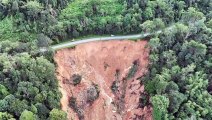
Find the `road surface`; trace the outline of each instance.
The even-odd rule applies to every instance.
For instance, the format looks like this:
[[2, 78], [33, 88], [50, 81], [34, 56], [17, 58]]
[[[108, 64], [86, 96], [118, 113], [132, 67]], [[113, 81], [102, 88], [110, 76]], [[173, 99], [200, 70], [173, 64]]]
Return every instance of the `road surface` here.
[[[141, 39], [149, 36], [154, 34], [158, 34], [162, 32], [162, 30], [159, 30], [153, 33], [146, 33], [142, 34], [128, 35], [118, 36], [104, 37], [88, 38], [83, 39], [75, 41], [72, 41], [68, 42], [55, 45], [54, 45], [50, 47], [54, 50], [56, 50], [69, 47], [79, 45], [77, 44], [89, 43], [87, 42], [101, 41], [116, 40], [120, 40], [135, 39]], [[171, 29], [175, 26], [173, 25], [164, 29], [166, 29], [173, 30]], [[41, 51], [45, 51], [45, 48], [41, 49], [39, 50]]]
[[[146, 34], [139, 34], [131, 35], [119, 36], [103, 37], [90, 38], [86, 39], [82, 39], [77, 41], [71, 42], [72, 41], [65, 43], [59, 44], [51, 46], [52, 49], [55, 50], [56, 50], [68, 47], [73, 46], [84, 43], [92, 42], [97, 41], [101, 41], [116, 40], [122, 40], [131, 39], [135, 39], [144, 38], [152, 34], [148, 33], [144, 33]], [[158, 31], [155, 33], [160, 33], [163, 31]]]
[[[71, 41], [66, 43], [56, 44], [58, 45], [49, 46], [54, 50], [56, 50], [69, 47], [78, 45], [79, 44], [90, 42], [99, 41], [115, 40], [119, 40], [134, 39], [140, 39], [156, 34], [163, 33], [161, 32], [165, 29], [168, 30], [172, 30], [175, 25], [176, 24], [172, 24], [172, 25], [161, 30], [155, 31], [157, 32], [149, 33], [140, 34], [130, 35], [117, 36], [105, 37], [100, 37], [83, 39], [75, 41]], [[204, 19], [200, 20], [196, 22], [191, 24], [192, 25], [194, 25], [199, 22], [203, 20], [204, 22]], [[46, 51], [46, 49], [45, 48], [41, 48], [40, 51]]]

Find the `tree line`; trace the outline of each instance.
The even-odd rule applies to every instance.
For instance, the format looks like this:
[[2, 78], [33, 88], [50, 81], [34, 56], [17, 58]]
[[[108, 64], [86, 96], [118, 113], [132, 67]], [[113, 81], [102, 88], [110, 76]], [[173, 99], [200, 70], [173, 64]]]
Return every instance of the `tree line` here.
[[60, 102], [61, 94], [58, 89], [58, 83], [55, 74], [55, 67], [53, 63], [53, 53], [50, 49], [44, 52], [41, 52], [39, 47], [44, 47], [49, 45], [51, 41], [45, 34], [45, 32], [49, 26], [53, 24], [59, 12], [59, 10], [64, 8], [70, 1], [62, 0], [50, 0], [46, 1], [40, 0], [31, 1], [19, 0], [0, 0], [0, 57], [1, 61], [0, 66], [0, 120], [13, 120], [17, 119], [24, 120], [59, 120], [57, 119], [66, 120], [67, 116], [65, 112], [61, 110]]
[[[33, 0], [0, 0], [0, 84], [0, 119], [6, 120], [11, 119], [30, 120], [39, 119], [44, 120], [49, 119], [51, 120], [66, 119], [66, 113], [60, 110], [60, 101], [61, 94], [58, 90], [58, 84], [55, 75], [55, 68], [53, 62], [53, 52], [49, 51], [44, 52], [39, 52], [39, 47], [46, 47], [53, 42], [57, 43], [66, 39], [93, 34], [126, 34], [135, 33], [154, 32], [162, 29], [162, 33], [154, 35], [149, 41], [150, 53], [150, 58], [149, 72], [144, 79], [140, 79], [145, 85], [145, 89], [151, 97], [150, 101], [153, 107], [153, 118], [157, 120], [170, 119], [212, 119], [212, 113], [211, 109], [212, 101], [211, 93], [212, 89], [212, 40], [212, 10], [212, 4], [211, 0], [203, 0], [199, 1], [195, 0], [121, 0]], [[172, 25], [172, 29], [163, 29]]]
[[[212, 12], [206, 12], [209, 11], [211, 7], [211, 3], [210, 0], [197, 1], [197, 2], [185, 0], [157, 0], [153, 1], [147, 0], [86, 0], [88, 1], [80, 0], [76, 0], [71, 3], [64, 9], [61, 12], [58, 17], [58, 21], [56, 25], [52, 26], [52, 30], [49, 31], [48, 36], [55, 41], [59, 41], [62, 39], [67, 39], [91, 34], [95, 33], [96, 34], [120, 34], [141, 33], [145, 27], [141, 24], [148, 20], [152, 21], [156, 19], [159, 19], [167, 26], [175, 22], [180, 21], [183, 13], [190, 7], [196, 8], [202, 12], [207, 16], [211, 16]], [[157, 20], [155, 23], [158, 24]]]
[[178, 23], [171, 29], [166, 29], [160, 34], [156, 35], [150, 39], [149, 43], [150, 51], [150, 61], [149, 72], [143, 81], [145, 84], [145, 89], [151, 96], [151, 102], [153, 106], [153, 115], [154, 119], [159, 120], [173, 120], [177, 119], [181, 120], [188, 119], [212, 119], [212, 95], [212, 91], [211, 60], [212, 53], [211, 48], [212, 39], [211, 19], [207, 18], [207, 16], [198, 9], [193, 7], [189, 7], [188, 10], [184, 11], [181, 19], [182, 23]]

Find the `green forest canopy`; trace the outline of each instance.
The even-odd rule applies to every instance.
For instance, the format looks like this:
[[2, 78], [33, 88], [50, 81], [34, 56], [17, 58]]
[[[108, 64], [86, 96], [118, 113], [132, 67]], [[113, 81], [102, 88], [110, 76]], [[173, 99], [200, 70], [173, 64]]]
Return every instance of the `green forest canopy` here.
[[77, 37], [92, 34], [124, 34], [148, 32], [153, 32], [157, 30], [161, 30], [166, 27], [173, 25], [172, 29], [164, 29], [162, 33], [156, 34], [149, 40], [150, 54], [150, 60], [149, 71], [145, 78], [140, 80], [145, 84], [145, 89], [151, 98], [150, 102], [153, 107], [153, 118], [156, 120], [162, 120], [167, 119], [172, 120], [179, 119], [212, 119], [212, 48], [212, 0], [203, 0], [199, 1], [193, 0], [95, 0], [28, 0], [0, 0], [0, 84], [0, 119], [5, 120], [19, 119], [24, 120], [27, 118], [33, 120], [39, 119], [44, 120], [48, 119], [55, 120], [59, 118], [62, 120], [66, 120], [66, 113], [61, 111], [59, 102], [61, 95], [58, 90], [58, 84], [55, 75], [55, 68], [52, 61], [53, 53], [51, 50], [43, 53], [39, 51], [39, 47], [45, 47], [51, 44], [51, 42], [57, 43], [69, 38]]

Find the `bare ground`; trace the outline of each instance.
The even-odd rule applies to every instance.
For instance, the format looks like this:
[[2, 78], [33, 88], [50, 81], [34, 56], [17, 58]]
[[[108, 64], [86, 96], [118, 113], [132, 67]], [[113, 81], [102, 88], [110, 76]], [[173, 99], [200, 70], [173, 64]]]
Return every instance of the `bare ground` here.
[[[77, 46], [73, 49], [63, 49], [58, 51], [55, 55], [54, 59], [57, 65], [57, 77], [59, 81], [60, 89], [63, 95], [61, 101], [62, 109], [68, 113], [68, 119], [71, 120], [85, 119], [86, 120], [152, 120], [152, 109], [149, 105], [142, 107], [139, 106], [139, 100], [140, 94], [144, 93], [144, 87], [137, 78], [142, 77], [147, 71], [149, 51], [147, 47], [146, 48], [147, 42], [145, 41], [140, 41], [136, 42], [132, 41], [107, 41], [105, 42], [95, 42], [83, 44]], [[98, 98], [91, 102], [88, 101], [88, 90], [95, 84], [97, 85], [100, 92]], [[82, 76], [81, 82], [77, 85], [73, 85], [72, 76], [75, 74]], [[71, 97], [76, 98], [76, 102], [77, 110], [73, 110], [69, 105], [69, 101]]]

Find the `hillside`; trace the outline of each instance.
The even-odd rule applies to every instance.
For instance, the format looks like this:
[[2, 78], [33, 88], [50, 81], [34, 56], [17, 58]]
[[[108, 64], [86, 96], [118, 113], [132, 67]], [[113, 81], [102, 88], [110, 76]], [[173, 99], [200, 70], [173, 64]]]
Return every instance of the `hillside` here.
[[[62, 109], [68, 113], [68, 118], [76, 120], [78, 119], [93, 120], [130, 120], [139, 119], [152, 120], [152, 108], [150, 107], [150, 103], [148, 103], [148, 96], [144, 90], [144, 85], [140, 83], [139, 79], [144, 76], [147, 71], [148, 61], [148, 48], [145, 48], [148, 42], [144, 41], [135, 42], [131, 41], [110, 41], [106, 42], [96, 42], [79, 45], [72, 49], [65, 49], [57, 51], [54, 58], [57, 65], [57, 75], [63, 96], [61, 100]], [[140, 96], [147, 96], [146, 103], [141, 102]]]
[[[0, 109], [0, 120], [65, 120], [70, 119], [70, 114], [81, 114], [82, 110], [79, 106], [84, 106], [78, 101], [77, 92], [71, 97], [68, 89], [78, 89], [79, 82], [86, 83], [91, 90], [83, 88], [86, 91], [79, 91], [82, 97], [86, 97], [85, 92], [92, 93], [95, 97], [91, 97], [88, 101], [93, 103], [98, 102], [101, 106], [103, 101], [97, 98], [105, 98], [101, 91], [103, 91], [116, 101], [120, 107], [115, 106], [116, 109], [121, 109], [111, 113], [111, 106], [115, 107], [111, 102], [108, 109], [103, 109], [95, 104], [85, 104], [86, 106], [82, 107], [85, 111], [84, 118], [97, 120], [102, 118], [95, 117], [99, 110], [105, 112], [104, 115], [114, 115], [123, 119], [128, 119], [128, 116], [139, 115], [156, 120], [174, 120], [195, 119], [212, 120], [212, 24], [212, 0], [0, 0]], [[95, 36], [120, 36], [146, 34], [144, 33], [152, 34], [145, 38], [146, 41], [139, 40], [125, 41], [108, 41], [115, 44], [114, 48], [102, 49], [95, 43], [87, 43], [85, 47], [75, 46], [75, 49], [69, 49], [65, 48], [58, 51], [53, 48], [64, 42], [78, 41], [88, 37], [96, 39]], [[72, 72], [64, 77], [69, 77], [80, 70], [87, 70], [82, 67], [88, 67], [87, 60], [91, 64], [94, 70], [87, 82], [84, 77], [77, 74], [73, 75], [75, 86], [65, 84], [64, 87], [69, 88], [64, 90], [60, 87], [62, 79], [58, 75], [63, 75], [59, 69], [65, 66], [59, 61], [68, 60], [65, 63], [70, 64], [69, 60], [63, 58], [76, 56], [74, 54], [79, 55], [75, 62], [77, 69], [65, 68], [65, 69]], [[127, 69], [127, 73], [121, 72], [123, 76], [119, 79], [120, 83], [125, 83], [119, 88], [114, 82], [114, 76], [118, 65], [122, 66], [122, 70]], [[112, 91], [134, 84], [142, 89], [132, 91], [127, 88], [119, 93], [111, 93], [111, 89], [104, 88], [104, 85], [111, 86], [113, 83]], [[132, 107], [124, 103], [131, 102], [131, 99], [136, 100], [132, 105], [141, 105], [146, 107], [140, 109], [136, 107], [131, 114], [127, 109]], [[109, 62], [115, 67], [106, 74], [102, 69], [104, 62]], [[91, 58], [85, 54], [88, 49], [95, 49], [94, 54], [100, 55]], [[126, 45], [130, 49], [122, 53], [122, 51], [114, 52]], [[98, 79], [90, 79], [101, 75], [102, 81], [108, 84], [99, 84]], [[64, 108], [64, 103], [70, 110], [75, 108], [80, 111], [67, 112]], [[136, 60], [143, 60], [145, 56], [147, 57], [143, 66], [136, 68], [137, 64], [142, 65], [142, 61], [138, 62]], [[64, 93], [71, 101], [71, 105], [64, 100]], [[105, 42], [100, 42], [101, 46], [110, 47], [114, 45], [112, 44], [102, 44]], [[73, 51], [84, 51], [83, 56], [73, 52]], [[92, 80], [99, 85], [91, 86]], [[136, 94], [132, 97], [127, 96], [132, 92]], [[137, 75], [141, 76], [136, 82]], [[139, 48], [139, 44], [146, 45]], [[146, 93], [140, 95], [136, 92]], [[110, 68], [105, 63], [105, 68]], [[144, 52], [144, 48], [149, 50]], [[109, 109], [109, 113], [104, 111]], [[87, 111], [92, 110], [91, 114]], [[104, 50], [108, 52], [103, 54]], [[140, 56], [135, 59], [134, 56]], [[148, 104], [142, 105], [148, 101]], [[135, 119], [141, 119], [139, 116]], [[94, 60], [97, 64], [92, 63]], [[85, 66], [81, 66], [82, 62]]]

